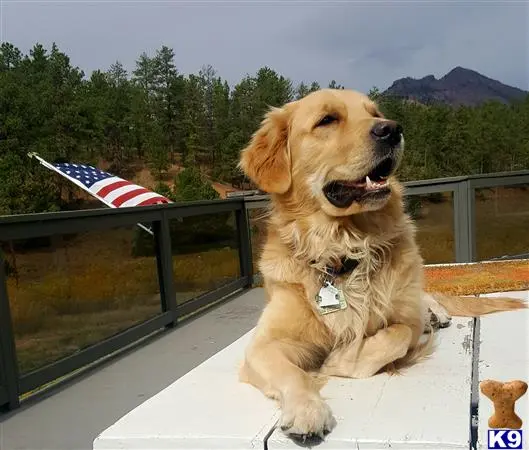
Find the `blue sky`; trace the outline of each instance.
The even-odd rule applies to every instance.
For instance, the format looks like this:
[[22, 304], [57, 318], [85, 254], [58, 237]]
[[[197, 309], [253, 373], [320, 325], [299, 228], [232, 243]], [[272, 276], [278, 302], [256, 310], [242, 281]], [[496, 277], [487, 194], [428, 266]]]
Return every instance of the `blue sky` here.
[[467, 67], [508, 84], [529, 90], [529, 3], [525, 1], [478, 2], [400, 1], [249, 1], [230, 2], [226, 1], [81, 1], [75, 0], [53, 1], [0, 0], [1, 27], [0, 38], [13, 43], [26, 53], [36, 41], [48, 46], [54, 41], [71, 57], [72, 63], [89, 73], [96, 68], [106, 69], [118, 59], [130, 70], [141, 51], [152, 55], [162, 44], [174, 48], [177, 68], [184, 73], [196, 72], [205, 64], [210, 64], [232, 85], [266, 64], [296, 82], [316, 80], [325, 86], [332, 78], [347, 87], [364, 91], [375, 85], [384, 90], [395, 80], [408, 75], [417, 78], [431, 74], [439, 78], [455, 66]]

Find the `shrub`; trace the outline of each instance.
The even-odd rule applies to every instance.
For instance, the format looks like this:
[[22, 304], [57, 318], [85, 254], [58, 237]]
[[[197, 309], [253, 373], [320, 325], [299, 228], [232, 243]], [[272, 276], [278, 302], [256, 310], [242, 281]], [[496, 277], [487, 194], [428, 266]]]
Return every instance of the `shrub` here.
[[176, 199], [179, 201], [213, 200], [218, 199], [219, 195], [207, 180], [204, 180], [198, 168], [192, 167], [188, 167], [181, 171], [175, 178], [175, 190], [174, 194]]

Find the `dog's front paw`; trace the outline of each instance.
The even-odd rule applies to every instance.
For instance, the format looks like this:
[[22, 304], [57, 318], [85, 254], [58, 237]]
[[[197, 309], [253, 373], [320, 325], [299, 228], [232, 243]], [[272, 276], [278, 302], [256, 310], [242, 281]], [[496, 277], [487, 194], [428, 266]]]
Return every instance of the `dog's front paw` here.
[[449, 326], [452, 319], [447, 310], [429, 293], [423, 292], [422, 299], [424, 303], [427, 308], [426, 312], [427, 316], [425, 318], [425, 332], [428, 332], [432, 329], [445, 328]]
[[336, 421], [329, 406], [317, 395], [312, 395], [302, 399], [298, 399], [287, 402], [283, 406], [280, 424], [282, 431], [294, 439], [304, 441], [307, 439], [323, 439], [336, 425]]
[[452, 318], [445, 309], [440, 305], [438, 304], [429, 308], [428, 309], [428, 316], [427, 323], [425, 328], [425, 332], [428, 332], [431, 328], [435, 329], [444, 328], [450, 326]]

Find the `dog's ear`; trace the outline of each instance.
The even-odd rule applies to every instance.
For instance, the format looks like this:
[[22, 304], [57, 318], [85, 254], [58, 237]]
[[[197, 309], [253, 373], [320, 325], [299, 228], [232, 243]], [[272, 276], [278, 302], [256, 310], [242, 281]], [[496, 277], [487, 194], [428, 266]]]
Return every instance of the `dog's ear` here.
[[287, 106], [281, 108], [272, 108], [266, 115], [259, 128], [252, 137], [250, 143], [241, 153], [239, 167], [260, 189], [266, 192], [280, 194], [287, 192], [291, 184], [291, 157], [288, 144], [288, 138], [290, 115], [290, 111]]

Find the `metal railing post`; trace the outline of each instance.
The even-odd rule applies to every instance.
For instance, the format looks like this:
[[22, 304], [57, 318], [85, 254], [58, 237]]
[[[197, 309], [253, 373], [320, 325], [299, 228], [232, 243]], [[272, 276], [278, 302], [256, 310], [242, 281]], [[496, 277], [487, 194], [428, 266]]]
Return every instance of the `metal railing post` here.
[[471, 179], [467, 182], [468, 184], [468, 208], [467, 213], [468, 217], [469, 239], [468, 243], [470, 255], [470, 261], [472, 262], [476, 261], [477, 257], [477, 247], [476, 224], [476, 211], [475, 204], [476, 192], [475, 188]]
[[246, 207], [244, 200], [241, 201], [242, 207], [235, 211], [236, 217], [237, 230], [239, 245], [239, 258], [241, 277], [246, 279], [245, 287], [248, 287], [252, 285], [253, 277], [253, 260], [251, 238], [250, 231], [248, 210]]
[[162, 211], [160, 220], [153, 223], [155, 242], [157, 265], [157, 269], [159, 282], [161, 303], [163, 312], [170, 312], [172, 316], [173, 320], [167, 327], [174, 327], [177, 323], [177, 308], [176, 295], [174, 281], [171, 240], [169, 222], [166, 213]]
[[7, 290], [7, 283], [5, 269], [5, 261], [0, 251], [0, 388], [4, 388], [7, 393], [7, 402], [0, 402], [0, 408], [10, 410], [17, 408], [19, 405], [19, 400], [18, 365], [17, 361], [13, 327]]
[[473, 258], [473, 241], [474, 239], [472, 227], [473, 219], [471, 209], [473, 202], [471, 195], [473, 191], [468, 180], [463, 180], [458, 183], [454, 193], [454, 222], [455, 258], [457, 263], [461, 263], [472, 262]]

